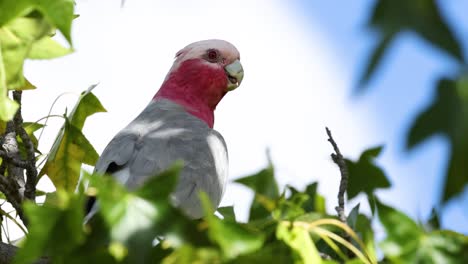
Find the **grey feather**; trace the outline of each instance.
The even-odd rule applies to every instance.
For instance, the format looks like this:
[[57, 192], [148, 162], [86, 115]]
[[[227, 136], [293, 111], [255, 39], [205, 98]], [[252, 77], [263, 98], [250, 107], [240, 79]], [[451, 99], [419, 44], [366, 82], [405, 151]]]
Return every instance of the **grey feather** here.
[[[203, 216], [203, 211], [198, 196], [198, 191], [202, 190], [208, 194], [215, 209], [221, 201], [227, 179], [228, 160], [226, 144], [222, 136], [216, 131], [207, 126], [203, 121], [186, 112], [184, 108], [166, 99], [161, 99], [150, 103], [141, 114], [114, 137], [103, 152], [95, 167], [95, 171], [102, 174], [107, 172], [112, 174], [131, 190], [143, 184], [149, 177], [156, 175], [169, 167], [179, 160], [184, 161], [184, 166], [179, 177], [179, 182], [171, 197], [173, 204], [179, 207], [189, 216], [193, 218], [199, 218]], [[109, 171], [109, 167], [113, 162], [118, 169], [114, 171]]]

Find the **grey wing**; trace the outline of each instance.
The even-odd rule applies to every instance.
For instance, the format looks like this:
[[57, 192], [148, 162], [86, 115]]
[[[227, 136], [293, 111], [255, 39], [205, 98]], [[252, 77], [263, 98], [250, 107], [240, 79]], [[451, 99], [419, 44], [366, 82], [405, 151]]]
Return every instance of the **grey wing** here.
[[[141, 143], [135, 152], [133, 158], [128, 165], [130, 170], [130, 178], [127, 183], [128, 187], [133, 188], [142, 184], [147, 178], [155, 175], [166, 169], [178, 160], [183, 161], [184, 165], [179, 177], [179, 181], [177, 187], [171, 195], [171, 199], [174, 205], [180, 207], [185, 213], [194, 218], [199, 218], [203, 216], [203, 210], [200, 203], [198, 195], [199, 191], [203, 191], [207, 193], [215, 208], [219, 205], [223, 194], [227, 179], [228, 171], [228, 161], [226, 145], [221, 135], [215, 131], [206, 127], [206, 125], [197, 127], [197, 124], [192, 124], [191, 129], [177, 128], [163, 128], [150, 132], [144, 136]], [[184, 120], [186, 124], [191, 120]]]
[[[130, 161], [135, 150], [135, 145], [138, 138], [138, 135], [134, 133], [124, 133], [128, 131], [123, 130], [123, 131], [116, 135], [109, 143], [104, 150], [95, 166], [94, 172], [101, 174], [107, 173], [112, 174], [124, 185], [127, 177], [128, 180], [128, 174], [124, 173], [128, 170], [127, 165], [129, 161]], [[90, 213], [88, 217], [91, 217], [97, 209], [95, 205], [95, 197], [90, 197], [86, 204], [86, 213]]]

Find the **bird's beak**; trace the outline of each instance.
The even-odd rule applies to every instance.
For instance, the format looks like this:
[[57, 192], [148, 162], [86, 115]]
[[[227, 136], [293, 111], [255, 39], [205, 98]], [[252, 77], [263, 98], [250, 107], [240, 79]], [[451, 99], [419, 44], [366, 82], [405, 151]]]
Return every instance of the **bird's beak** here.
[[243, 70], [242, 65], [239, 60], [235, 60], [235, 61], [228, 65], [224, 67], [228, 80], [228, 88], [227, 86], [228, 91], [231, 91], [235, 89], [239, 86], [242, 81], [244, 75], [244, 71]]

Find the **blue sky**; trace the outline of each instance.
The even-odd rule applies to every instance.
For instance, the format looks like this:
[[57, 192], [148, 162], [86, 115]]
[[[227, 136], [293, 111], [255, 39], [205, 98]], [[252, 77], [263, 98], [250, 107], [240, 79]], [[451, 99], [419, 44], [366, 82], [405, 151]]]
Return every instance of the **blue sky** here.
[[[425, 43], [413, 34], [407, 33], [401, 36], [392, 46], [384, 61], [364, 93], [357, 95], [353, 92], [368, 55], [376, 40], [371, 32], [364, 27], [375, 1], [365, 0], [353, 1], [302, 1], [297, 7], [298, 14], [309, 19], [310, 23], [316, 23], [329, 42], [346, 74], [355, 82], [346, 83], [350, 100], [374, 113], [379, 140], [385, 144], [385, 151], [378, 160], [393, 183], [393, 189], [379, 193], [387, 201], [416, 218], [426, 219], [432, 207], [437, 204], [441, 196], [441, 186], [446, 164], [446, 158], [449, 150], [445, 140], [441, 137], [434, 137], [409, 153], [404, 150], [405, 136], [413, 120], [432, 100], [434, 93], [434, 82], [439, 78], [452, 72], [455, 66], [450, 58]], [[466, 53], [468, 48], [468, 17], [462, 13], [468, 9], [468, 1], [454, 0], [452, 1], [440, 1], [444, 17], [448, 18], [449, 24], [455, 31]], [[443, 210], [442, 224], [446, 228], [454, 229], [468, 234], [467, 220], [468, 195], [466, 190], [462, 197], [452, 200]]]

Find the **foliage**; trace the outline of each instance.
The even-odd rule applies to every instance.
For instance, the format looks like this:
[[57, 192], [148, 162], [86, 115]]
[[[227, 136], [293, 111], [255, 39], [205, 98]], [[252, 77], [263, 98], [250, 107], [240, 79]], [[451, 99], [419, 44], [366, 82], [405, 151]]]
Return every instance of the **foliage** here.
[[468, 141], [466, 136], [468, 129], [467, 98], [468, 90], [466, 69], [468, 68], [466, 58], [463, 53], [462, 45], [442, 15], [436, 0], [416, 0], [412, 1], [400, 0], [377, 0], [367, 26], [378, 34], [378, 43], [372, 52], [359, 83], [359, 88], [362, 90], [375, 73], [395, 38], [405, 32], [411, 32], [432, 46], [438, 49], [454, 60], [458, 66], [451, 75], [440, 77], [434, 88], [436, 92], [433, 103], [420, 113], [413, 123], [407, 137], [407, 147], [409, 151], [419, 144], [429, 139], [432, 135], [439, 134], [444, 136], [448, 139], [451, 151], [449, 156], [442, 197], [443, 203], [460, 194], [468, 183], [468, 170], [465, 163], [468, 152]]
[[[441, 230], [436, 211], [426, 224], [418, 224], [406, 215], [379, 200], [376, 190], [390, 187], [390, 182], [376, 161], [383, 146], [366, 149], [357, 161], [345, 160], [349, 170], [348, 198], [352, 199], [359, 194], [366, 195], [371, 206], [372, 214], [366, 215], [359, 211], [359, 204], [352, 209], [345, 223], [328, 213], [323, 196], [318, 193], [318, 183], [311, 183], [302, 190], [290, 186], [280, 189], [276, 181], [274, 167], [271, 161], [265, 169], [235, 181], [253, 190], [254, 194], [248, 223], [237, 222], [233, 207], [217, 208], [221, 218], [213, 214], [215, 210], [204, 193], [199, 194], [204, 206], [205, 217], [193, 221], [171, 205], [169, 195], [176, 184], [181, 166], [177, 164], [149, 180], [137, 190], [130, 191], [107, 175], [90, 175], [81, 169], [82, 164], [93, 165], [99, 156], [81, 131], [88, 116], [105, 110], [91, 88], [82, 93], [72, 111], [64, 116], [64, 124], [60, 130], [40, 172], [40, 176], [50, 178], [57, 190], [47, 194], [43, 205], [24, 200], [22, 207], [29, 222], [27, 226], [28, 233], [15, 258], [14, 263], [30, 263], [42, 257], [56, 263], [328, 263], [468, 263], [468, 237], [449, 230]], [[71, 53], [72, 49], [61, 46], [51, 37], [58, 29], [71, 46], [71, 33], [74, 5], [72, 0], [0, 0], [0, 131], [3, 136], [7, 126], [18, 108], [18, 103], [8, 97], [8, 90], [22, 90], [34, 88], [23, 75], [22, 67], [26, 59], [51, 59]], [[468, 132], [467, 99], [468, 83], [466, 75], [460, 74], [455, 78], [443, 78], [437, 86], [438, 92], [433, 104], [416, 119], [408, 137], [408, 148], [412, 148], [434, 134], [440, 133], [449, 138], [452, 150], [444, 196], [445, 201], [459, 193], [468, 181], [468, 172], [462, 163], [468, 152], [466, 136]], [[412, 31], [448, 54], [460, 63], [464, 63], [461, 46], [445, 22], [433, 0], [378, 0], [376, 4], [369, 25], [380, 33], [381, 37], [362, 79], [362, 86], [371, 78], [392, 40], [405, 30]], [[100, 206], [98, 213], [84, 223], [84, 206], [88, 196], [95, 196]], [[36, 132], [42, 128], [42, 124], [21, 122], [38, 155]], [[373, 226], [378, 221], [382, 224], [386, 235], [385, 239], [377, 243]], [[22, 137], [17, 138], [22, 157], [26, 157], [29, 151]], [[1, 179], [11, 178], [3, 168], [8, 160], [2, 159], [0, 169]], [[14, 215], [0, 209], [0, 220], [4, 217], [16, 221]], [[0, 198], [9, 198], [7, 192]], [[84, 188], [84, 181], [90, 185]]]

